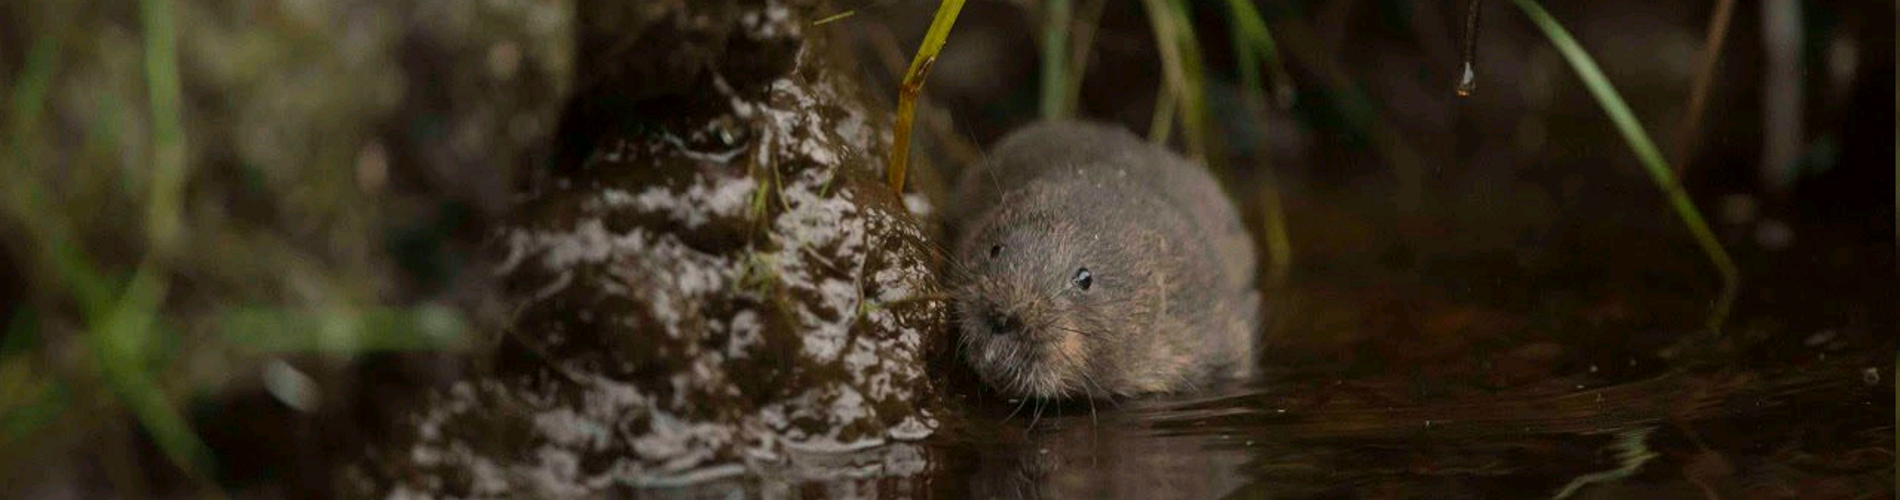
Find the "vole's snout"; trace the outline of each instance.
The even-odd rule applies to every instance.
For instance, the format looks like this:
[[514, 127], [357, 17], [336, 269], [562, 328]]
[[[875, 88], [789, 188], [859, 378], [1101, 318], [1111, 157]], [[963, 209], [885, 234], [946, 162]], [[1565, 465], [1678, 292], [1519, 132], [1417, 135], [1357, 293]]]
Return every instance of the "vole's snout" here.
[[1020, 335], [1023, 327], [1023, 323], [1019, 315], [1001, 310], [995, 306], [991, 306], [984, 313], [983, 319], [990, 332], [997, 335]]

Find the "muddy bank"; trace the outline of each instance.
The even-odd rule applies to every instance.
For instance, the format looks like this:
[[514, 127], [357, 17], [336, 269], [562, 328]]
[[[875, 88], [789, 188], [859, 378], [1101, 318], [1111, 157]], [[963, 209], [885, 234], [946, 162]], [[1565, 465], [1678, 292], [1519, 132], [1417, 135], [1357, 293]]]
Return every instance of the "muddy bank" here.
[[390, 482], [389, 494], [568, 495], [682, 483], [781, 462], [791, 453], [855, 450], [928, 436], [937, 425], [924, 369], [924, 353], [944, 328], [945, 305], [931, 297], [934, 284], [922, 230], [876, 175], [888, 145], [886, 112], [871, 107], [823, 32], [809, 22], [829, 12], [813, 2], [714, 2], [648, 5], [614, 12], [586, 12], [579, 31], [581, 88], [567, 107], [555, 163], [528, 175], [513, 217], [492, 234], [510, 320], [490, 359], [494, 373], [456, 384], [413, 417], [414, 439], [391, 445], [363, 470]]

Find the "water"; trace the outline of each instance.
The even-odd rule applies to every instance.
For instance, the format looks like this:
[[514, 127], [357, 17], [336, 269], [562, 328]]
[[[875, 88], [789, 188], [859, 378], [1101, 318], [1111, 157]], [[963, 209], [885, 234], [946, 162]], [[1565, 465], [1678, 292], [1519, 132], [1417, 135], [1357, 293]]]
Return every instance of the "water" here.
[[[660, 498], [1141, 498], [1701, 498], [1704, 491], [1741, 495], [1862, 498], [1891, 494], [1891, 408], [1886, 385], [1864, 383], [1859, 372], [1843, 366], [1816, 366], [1779, 373], [1683, 373], [1581, 391], [1543, 394], [1499, 394], [1432, 403], [1394, 402], [1407, 387], [1348, 381], [1249, 389], [1241, 387], [1195, 397], [1043, 409], [1060, 415], [974, 416], [960, 428], [917, 443], [876, 447], [848, 454], [793, 455], [789, 463], [753, 474], [689, 486], [638, 491], [636, 495]], [[1813, 416], [1832, 415], [1824, 424]]]

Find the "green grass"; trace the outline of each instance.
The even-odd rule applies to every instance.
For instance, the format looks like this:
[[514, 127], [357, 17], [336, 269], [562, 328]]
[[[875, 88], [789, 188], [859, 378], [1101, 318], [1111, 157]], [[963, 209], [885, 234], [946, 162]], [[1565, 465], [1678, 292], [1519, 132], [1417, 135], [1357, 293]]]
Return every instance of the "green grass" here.
[[1705, 326], [1713, 332], [1720, 332], [1739, 288], [1740, 276], [1729, 255], [1717, 240], [1662, 156], [1625, 102], [1594, 61], [1558, 22], [1533, 0], [1512, 0], [1525, 14], [1552, 42], [1611, 120], [1641, 164], [1665, 196], [1678, 217], [1688, 228], [1696, 241], [1720, 275], [1723, 283], [1722, 292], [1713, 305]]
[[[1266, 111], [1263, 83], [1260, 79], [1259, 68], [1264, 66], [1270, 69], [1274, 107], [1282, 110], [1293, 104], [1294, 88], [1265, 20], [1249, 0], [1228, 0], [1233, 49], [1237, 57], [1238, 72], [1249, 112], [1261, 117], [1260, 124], [1269, 123], [1263, 118]], [[1277, 184], [1270, 164], [1261, 169], [1267, 181], [1260, 189], [1263, 215], [1263, 238], [1268, 259], [1268, 275], [1270, 284], [1281, 284], [1289, 275], [1292, 262], [1292, 248]]]
[[1078, 106], [1082, 80], [1086, 70], [1099, 20], [1105, 8], [1106, 0], [1087, 0], [1079, 12], [1073, 9], [1071, 0], [1054, 0], [1048, 5], [1044, 20], [1042, 52], [1042, 117], [1058, 119], [1073, 117]]
[[[1295, 98], [1295, 91], [1291, 76], [1285, 68], [1277, 46], [1264, 18], [1250, 0], [1227, 0], [1233, 48], [1239, 62], [1238, 75], [1251, 107], [1264, 108], [1262, 93], [1266, 88], [1261, 80], [1259, 69], [1264, 66], [1270, 70], [1272, 100], [1277, 108], [1283, 109], [1291, 105]], [[1263, 108], [1254, 111], [1263, 112]]]
[[[11, 107], [12, 121], [9, 125], [11, 138], [8, 142], [9, 150], [22, 152], [27, 141], [35, 138], [27, 134], [36, 129], [45, 108], [46, 94], [54, 72], [55, 58], [58, 53], [60, 42], [57, 37], [43, 36], [34, 40], [20, 75], [12, 85]], [[15, 168], [24, 166], [25, 160], [15, 157]]]
[[1071, 67], [1068, 61], [1071, 20], [1073, 16], [1073, 6], [1071, 0], [1049, 0], [1043, 5], [1044, 11], [1043, 39], [1041, 46], [1041, 116], [1046, 119], [1069, 118], [1073, 113], [1066, 94], [1069, 87]]
[[[186, 113], [180, 62], [192, 30], [175, 0], [147, 0], [124, 7], [138, 16], [140, 32], [111, 43], [91, 44], [90, 19], [51, 8], [36, 11], [22, 65], [5, 85], [4, 117], [0, 124], [0, 168], [12, 182], [1, 183], [0, 226], [11, 230], [14, 262], [28, 291], [0, 351], [0, 447], [18, 451], [5, 457], [19, 463], [47, 451], [32, 447], [60, 441], [44, 437], [81, 434], [128, 417], [139, 425], [166, 459], [206, 486], [212, 475], [212, 453], [180, 410], [189, 398], [220, 394], [224, 377], [246, 373], [282, 354], [314, 354], [343, 357], [384, 350], [452, 350], [466, 348], [466, 325], [459, 311], [444, 307], [372, 307], [374, 288], [361, 271], [318, 254], [358, 255], [374, 242], [354, 234], [339, 238], [328, 224], [345, 211], [374, 211], [352, 195], [353, 176], [315, 175], [286, 189], [263, 184], [239, 185], [286, 217], [321, 223], [294, 229], [221, 217], [194, 217], [186, 211], [205, 201], [215, 208], [237, 194], [193, 167], [192, 142], [196, 126], [218, 126]], [[299, 172], [346, 171], [333, 161], [308, 159]], [[82, 126], [70, 148], [51, 138], [61, 126]], [[55, 113], [77, 93], [86, 119]], [[331, 246], [319, 249], [292, 238], [311, 232]], [[224, 367], [183, 366], [208, 359], [229, 360]], [[324, 204], [293, 205], [307, 199], [330, 200]]]
[[[15, 178], [32, 180], [12, 182], [8, 213], [28, 228], [26, 236], [38, 241], [38, 256], [26, 257], [41, 262], [64, 288], [52, 293], [68, 296], [78, 306], [84, 329], [82, 341], [88, 349], [95, 373], [150, 434], [160, 450], [190, 476], [204, 478], [210, 463], [210, 451], [190, 428], [155, 375], [158, 368], [151, 361], [165, 326], [159, 315], [169, 288], [166, 266], [160, 259], [144, 257], [129, 280], [117, 284], [73, 242], [72, 222], [56, 213], [42, 176], [33, 173], [42, 139], [39, 129], [55, 69], [60, 42], [50, 35], [37, 39], [24, 71], [14, 86], [11, 104], [16, 116], [5, 144]], [[147, 0], [140, 5], [145, 34], [145, 69], [150, 105], [153, 152], [146, 228], [150, 245], [176, 249], [182, 225], [179, 215], [185, 172], [172, 4], [165, 0]], [[27, 409], [24, 417], [10, 411], [5, 420], [8, 440], [52, 422], [50, 415], [61, 413], [58, 386], [40, 381], [40, 389], [18, 394], [25, 402], [8, 399], [4, 407]], [[127, 137], [123, 121], [105, 120], [108, 143]], [[26, 358], [8, 359], [8, 368], [17, 371]]]
[[296, 310], [279, 307], [234, 307], [218, 315], [215, 322], [224, 340], [232, 344], [255, 352], [276, 354], [323, 353], [349, 356], [370, 352], [411, 351], [461, 351], [469, 348], [470, 339], [460, 334], [469, 328], [459, 312], [446, 306], [389, 307], [373, 306], [364, 308], [341, 308]]
[[1209, 136], [1205, 94], [1205, 77], [1198, 42], [1195, 37], [1188, 2], [1184, 0], [1143, 0], [1163, 66], [1163, 95], [1158, 96], [1155, 117], [1150, 132], [1150, 140], [1164, 143], [1172, 129], [1167, 116], [1171, 112], [1179, 119], [1186, 153], [1192, 158], [1205, 161], [1219, 160], [1210, 157], [1206, 140]]
[[181, 196], [187, 173], [184, 128], [181, 121], [180, 88], [177, 60], [177, 41], [174, 10], [170, 0], [142, 0], [141, 16], [145, 30], [145, 62], [146, 81], [150, 104], [152, 138], [154, 145], [146, 229], [152, 249], [163, 257], [178, 250], [182, 239]]
[[198, 437], [174, 406], [168, 393], [155, 377], [155, 367], [149, 366], [145, 358], [157, 335], [155, 329], [160, 327], [157, 309], [167, 290], [167, 286], [152, 263], [146, 263], [136, 274], [118, 299], [103, 316], [89, 322], [88, 342], [92, 345], [98, 367], [106, 382], [152, 436], [159, 449], [191, 476], [201, 480], [209, 478], [212, 452]]

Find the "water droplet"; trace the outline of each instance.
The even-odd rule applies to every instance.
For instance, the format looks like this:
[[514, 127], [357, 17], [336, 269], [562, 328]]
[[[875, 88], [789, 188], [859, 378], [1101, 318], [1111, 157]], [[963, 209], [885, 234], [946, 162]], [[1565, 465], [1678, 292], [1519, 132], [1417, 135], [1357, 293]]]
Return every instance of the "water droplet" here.
[[1456, 87], [1456, 94], [1460, 97], [1469, 97], [1475, 89], [1475, 71], [1473, 65], [1467, 60], [1462, 66], [1462, 73], [1459, 81]]
[[318, 408], [320, 401], [320, 391], [314, 379], [281, 360], [274, 359], [265, 365], [262, 379], [266, 390], [285, 405], [302, 412], [311, 412]]
[[1808, 347], [1815, 347], [1820, 346], [1829, 342], [1834, 338], [1836, 334], [1833, 330], [1822, 330], [1811, 335], [1804, 340], [1803, 344]]

